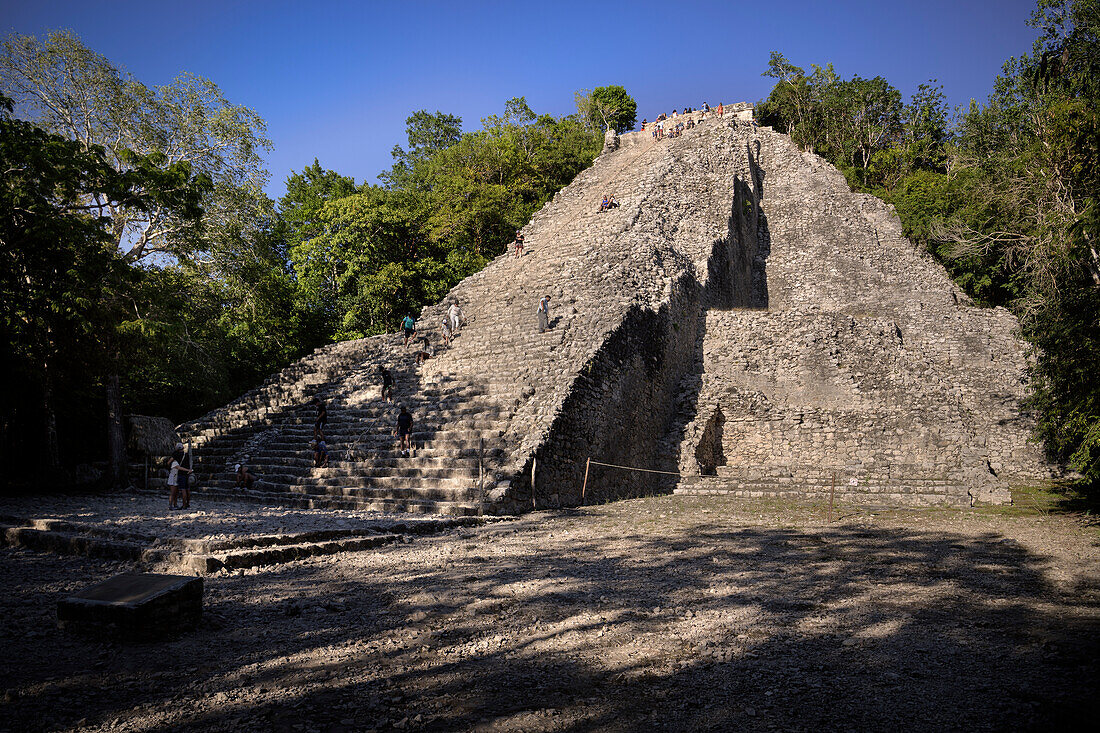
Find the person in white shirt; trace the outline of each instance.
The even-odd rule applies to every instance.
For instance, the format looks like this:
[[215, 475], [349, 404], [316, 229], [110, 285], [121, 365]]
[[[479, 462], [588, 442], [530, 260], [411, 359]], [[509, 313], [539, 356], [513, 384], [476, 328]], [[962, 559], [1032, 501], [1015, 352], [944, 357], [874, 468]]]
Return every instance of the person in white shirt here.
[[462, 310], [457, 299], [451, 304], [448, 312], [451, 322], [451, 327], [452, 337], [458, 333], [462, 321], [463, 315]]
[[[170, 460], [169, 473], [167, 482], [169, 490], [169, 509], [178, 509], [177, 503], [180, 481], [186, 482], [188, 474], [192, 473], [191, 469], [181, 466], [184, 458], [184, 447], [182, 443], [177, 443]], [[189, 490], [184, 482], [183, 499], [183, 508], [189, 508]]]

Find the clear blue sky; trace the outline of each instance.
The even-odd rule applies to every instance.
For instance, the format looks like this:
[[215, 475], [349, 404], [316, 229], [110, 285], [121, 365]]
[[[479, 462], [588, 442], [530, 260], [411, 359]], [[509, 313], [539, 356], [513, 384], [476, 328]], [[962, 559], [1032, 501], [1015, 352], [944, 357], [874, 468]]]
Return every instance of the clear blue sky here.
[[759, 100], [768, 94], [772, 80], [761, 77], [771, 50], [779, 50], [799, 66], [832, 62], [840, 75], [883, 76], [907, 96], [923, 81], [937, 77], [953, 105], [986, 98], [1005, 58], [1029, 50], [1036, 33], [1026, 25], [1035, 0], [834, 0], [621, 2], [464, 2], [276, 0], [113, 0], [107, 3], [65, 0], [0, 0], [0, 31], [40, 35], [51, 29], [71, 29], [89, 46], [149, 85], [167, 83], [184, 70], [215, 80], [231, 101], [253, 107], [266, 121], [275, 149], [268, 157], [271, 196], [282, 195], [286, 176], [319, 158], [323, 166], [371, 183], [389, 165], [392, 146], [404, 143], [404, 118], [415, 109], [441, 110], [462, 117], [465, 130], [477, 129], [481, 118], [501, 111], [507, 98], [524, 95], [536, 113], [570, 114], [575, 89], [621, 83], [639, 103], [639, 119], [688, 105]]

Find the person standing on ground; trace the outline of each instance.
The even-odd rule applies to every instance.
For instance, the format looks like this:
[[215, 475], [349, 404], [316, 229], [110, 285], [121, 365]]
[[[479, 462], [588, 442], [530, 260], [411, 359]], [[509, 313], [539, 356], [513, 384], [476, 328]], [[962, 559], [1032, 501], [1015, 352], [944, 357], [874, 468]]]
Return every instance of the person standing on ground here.
[[[178, 509], [177, 503], [181, 478], [185, 483], [187, 474], [191, 473], [191, 469], [183, 467], [184, 451], [183, 443], [177, 443], [170, 459], [170, 464], [167, 482], [169, 490], [169, 509]], [[184, 507], [189, 506], [189, 490], [185, 488], [186, 495], [184, 499]]]
[[514, 257], [517, 258], [521, 257], [523, 253], [524, 243], [524, 236], [517, 230], [514, 242]]
[[723, 104], [720, 102], [717, 108], [717, 113], [718, 117], [722, 117], [723, 115]]
[[400, 413], [397, 420], [397, 427], [395, 432], [398, 437], [398, 447], [402, 452], [402, 456], [408, 457], [411, 449], [411, 430], [413, 423], [412, 415], [408, 412], [406, 407], [403, 404], [400, 409]]
[[416, 333], [415, 320], [411, 315], [406, 315], [402, 321], [402, 325], [404, 336], [404, 345], [407, 349], [410, 340], [415, 337]]
[[459, 302], [456, 298], [448, 310], [448, 312], [451, 322], [451, 326], [452, 336], [457, 335], [463, 319], [463, 313]]
[[393, 398], [393, 389], [394, 381], [391, 374], [387, 368], [383, 366], [381, 366], [379, 372], [382, 381], [381, 392], [381, 398], [385, 401], [392, 402]]
[[549, 305], [551, 299], [549, 295], [545, 295], [539, 302], [537, 313], [539, 333], [545, 332], [549, 327]]
[[324, 402], [321, 401], [319, 397], [313, 397], [313, 403], [318, 407], [318, 414], [315, 422], [313, 438], [323, 440], [325, 439], [324, 430], [327, 423], [327, 408]]

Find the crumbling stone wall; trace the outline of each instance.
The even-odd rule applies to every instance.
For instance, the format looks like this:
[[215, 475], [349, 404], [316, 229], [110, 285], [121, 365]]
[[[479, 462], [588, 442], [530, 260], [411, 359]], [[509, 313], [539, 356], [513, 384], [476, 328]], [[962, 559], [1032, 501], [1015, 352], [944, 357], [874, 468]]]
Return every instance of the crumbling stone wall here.
[[[528, 404], [537, 408], [532, 421], [516, 422], [528, 439], [541, 418], [549, 412], [551, 420], [521, 464], [506, 465], [496, 473], [507, 488], [494, 496], [498, 510], [579, 503], [587, 459], [648, 469], [676, 471], [676, 457], [665, 441], [679, 419], [677, 395], [684, 378], [695, 368], [701, 315], [712, 297], [731, 302], [750, 299], [759, 205], [747, 129], [716, 124], [652, 148], [660, 163], [643, 158], [629, 189], [618, 196], [631, 210], [611, 214], [629, 218], [609, 236], [599, 237], [598, 247], [564, 263], [563, 271], [573, 278], [560, 283], [570, 311], [602, 316], [620, 306], [620, 314], [582, 361], [563, 360], [564, 373], [551, 374], [561, 394], [559, 405], [540, 403], [538, 383]], [[598, 500], [650, 493], [663, 484], [654, 474], [596, 467], [589, 474], [587, 499]], [[581, 272], [599, 271], [608, 264], [623, 273], [625, 282], [603, 281], [594, 289], [586, 288]], [[546, 220], [560, 226], [564, 215], [552, 204], [531, 223], [536, 234]], [[601, 178], [601, 165], [613, 166], [616, 155], [631, 154], [628, 149], [604, 155], [591, 172]], [[574, 339], [584, 332], [582, 322], [567, 316], [567, 328]], [[573, 219], [573, 236], [584, 238], [584, 222]], [[531, 498], [531, 461], [535, 464], [535, 498]], [[593, 222], [604, 227], [611, 217]]]
[[[764, 129], [758, 136], [764, 179], [752, 305], [758, 308], [709, 311], [697, 370], [700, 374], [680, 454], [683, 492], [727, 491], [752, 496], [823, 493], [835, 488], [853, 499], [961, 503], [974, 500], [1005, 501], [1008, 484], [1048, 475], [1038, 448], [1027, 440], [1031, 420], [1019, 410], [1024, 393], [1025, 361], [1014, 318], [1006, 310], [976, 308], [931, 258], [904, 238], [896, 214], [878, 198], [851, 193], [840, 173], [816, 156], [800, 153], [787, 137]], [[717, 407], [727, 416], [722, 445], [728, 464], [714, 479], [695, 455], [709, 417]]]

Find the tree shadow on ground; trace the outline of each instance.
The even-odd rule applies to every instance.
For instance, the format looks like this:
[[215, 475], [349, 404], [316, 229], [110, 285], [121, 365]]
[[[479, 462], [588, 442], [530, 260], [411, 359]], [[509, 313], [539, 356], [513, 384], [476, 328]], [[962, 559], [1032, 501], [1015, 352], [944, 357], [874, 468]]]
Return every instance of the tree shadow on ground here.
[[[125, 720], [137, 710], [171, 710], [175, 730], [232, 728], [362, 730], [420, 716], [419, 729], [624, 730], [847, 729], [1046, 729], [1083, 722], [1096, 686], [1097, 610], [1095, 588], [1065, 587], [1053, 583], [1051, 561], [994, 532], [976, 535], [894, 528], [731, 528], [703, 520], [680, 532], [620, 528], [614, 539], [564, 539], [576, 517], [555, 518], [552, 532], [518, 551], [497, 553], [494, 539], [513, 531], [506, 525], [437, 544], [438, 559], [396, 576], [404, 548], [389, 548], [362, 565], [327, 562], [279, 567], [263, 574], [212, 582], [208, 608], [225, 626], [159, 645], [94, 645], [71, 639], [54, 665], [23, 672], [27, 693], [9, 710], [11, 725], [34, 725], [47, 703], [60, 722]], [[280, 694], [247, 695], [262, 688]]]

